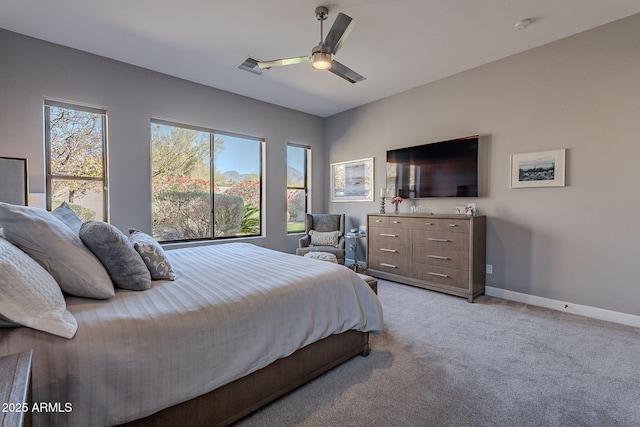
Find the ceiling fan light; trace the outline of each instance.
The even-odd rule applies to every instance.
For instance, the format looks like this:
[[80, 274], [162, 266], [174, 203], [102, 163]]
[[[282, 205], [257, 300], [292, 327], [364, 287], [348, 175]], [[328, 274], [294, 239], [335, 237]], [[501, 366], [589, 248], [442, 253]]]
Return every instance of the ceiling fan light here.
[[314, 69], [321, 70], [325, 70], [330, 68], [332, 64], [331, 54], [326, 52], [313, 52], [312, 66]]

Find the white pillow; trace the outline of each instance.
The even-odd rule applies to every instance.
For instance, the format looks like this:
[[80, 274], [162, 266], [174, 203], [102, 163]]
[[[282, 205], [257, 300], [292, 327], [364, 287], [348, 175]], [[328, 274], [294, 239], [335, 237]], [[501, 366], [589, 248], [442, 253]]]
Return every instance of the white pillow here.
[[78, 326], [75, 318], [66, 308], [66, 302], [58, 285], [52, 276], [26, 254], [5, 239], [0, 238], [0, 316], [16, 324], [39, 330], [70, 339], [75, 335]]
[[314, 246], [337, 246], [339, 241], [340, 231], [321, 232], [314, 230], [310, 230], [309, 233], [311, 240], [310, 244]]
[[48, 271], [58, 283], [63, 291], [75, 296], [102, 299], [112, 298], [115, 294], [113, 284], [107, 272], [101, 263], [82, 242], [77, 234], [48, 211], [39, 208], [13, 205], [0, 202], [0, 225], [3, 229], [5, 238], [22, 250]]

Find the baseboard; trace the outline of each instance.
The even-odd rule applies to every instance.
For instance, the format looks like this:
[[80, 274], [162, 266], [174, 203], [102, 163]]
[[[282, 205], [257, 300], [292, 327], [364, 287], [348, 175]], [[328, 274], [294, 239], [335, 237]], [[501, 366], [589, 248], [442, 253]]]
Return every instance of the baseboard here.
[[493, 287], [485, 287], [485, 295], [547, 308], [597, 319], [636, 327], [640, 327], [640, 316], [603, 309], [595, 307], [587, 306], [521, 293]]

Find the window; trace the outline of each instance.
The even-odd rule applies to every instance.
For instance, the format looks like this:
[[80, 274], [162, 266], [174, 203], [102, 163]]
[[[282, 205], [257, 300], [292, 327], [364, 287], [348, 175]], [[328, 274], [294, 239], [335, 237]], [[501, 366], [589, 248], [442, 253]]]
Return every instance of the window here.
[[106, 171], [106, 111], [98, 109], [45, 100], [45, 132], [47, 208], [51, 210], [66, 201], [83, 221], [91, 220], [108, 221], [108, 205]]
[[261, 235], [261, 206], [263, 141], [259, 139], [156, 120], [151, 121], [152, 183], [152, 199], [153, 237], [162, 242], [241, 237]]
[[308, 211], [308, 162], [310, 154], [310, 148], [292, 144], [288, 144], [287, 149], [287, 232], [292, 233], [305, 232], [305, 215]]

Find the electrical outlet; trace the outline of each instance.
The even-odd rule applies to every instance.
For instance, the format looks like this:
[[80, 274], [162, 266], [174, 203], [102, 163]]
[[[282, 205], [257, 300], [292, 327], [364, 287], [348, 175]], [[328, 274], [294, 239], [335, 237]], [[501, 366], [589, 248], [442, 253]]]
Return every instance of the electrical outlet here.
[[492, 274], [493, 266], [490, 264], [486, 264], [486, 274]]

